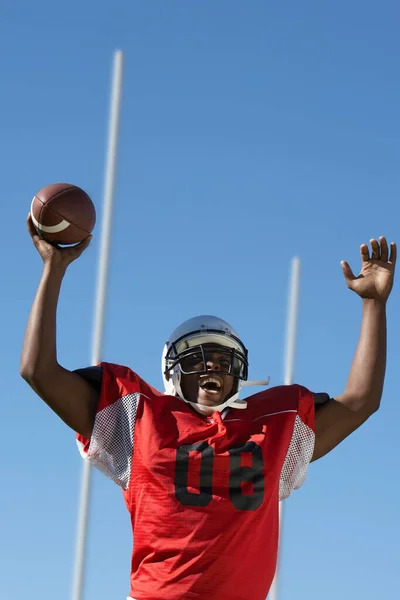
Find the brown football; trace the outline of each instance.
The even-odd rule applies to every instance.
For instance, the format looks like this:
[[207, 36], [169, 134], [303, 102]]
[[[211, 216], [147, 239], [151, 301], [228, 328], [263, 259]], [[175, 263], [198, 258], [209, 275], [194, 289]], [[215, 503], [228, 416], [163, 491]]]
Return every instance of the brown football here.
[[75, 244], [86, 238], [94, 229], [96, 218], [95, 208], [91, 199], [85, 191], [74, 185], [63, 183], [57, 183], [42, 188], [34, 197], [31, 204], [31, 218], [36, 229], [41, 238], [53, 244]]

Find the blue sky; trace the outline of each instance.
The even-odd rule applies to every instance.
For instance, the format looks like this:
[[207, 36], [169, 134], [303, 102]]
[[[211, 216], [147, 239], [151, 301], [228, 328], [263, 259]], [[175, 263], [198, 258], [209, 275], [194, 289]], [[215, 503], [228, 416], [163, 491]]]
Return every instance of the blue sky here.
[[[177, 324], [195, 314], [214, 313], [233, 323], [250, 350], [250, 378], [271, 376], [273, 385], [282, 383], [289, 261], [296, 254], [302, 259], [301, 305], [295, 380], [313, 390], [337, 394], [343, 391], [360, 327], [360, 300], [345, 287], [339, 260], [346, 259], [357, 271], [359, 245], [380, 234], [399, 242], [400, 81], [398, 76], [400, 8], [396, 1], [279, 2], [223, 0], [94, 3], [71, 1], [62, 8], [50, 1], [23, 2], [3, 6], [0, 30], [2, 92], [0, 96], [0, 146], [4, 227], [2, 241], [0, 313], [3, 396], [2, 402], [3, 492], [0, 496], [0, 597], [9, 600], [68, 600], [70, 595], [81, 463], [72, 434], [19, 378], [19, 357], [27, 317], [42, 267], [27, 235], [24, 222], [34, 193], [49, 182], [66, 181], [82, 186], [92, 195], [101, 218], [112, 52], [121, 47], [126, 60], [120, 146], [103, 359], [128, 364], [152, 384], [161, 388], [160, 357], [165, 338]], [[286, 502], [280, 600], [343, 600], [389, 598], [396, 595], [399, 553], [398, 379], [400, 319], [398, 315], [399, 285], [395, 286], [388, 308], [389, 328], [388, 370], [381, 411], [326, 458], [311, 466], [307, 483]], [[94, 474], [85, 600], [123, 599], [127, 595], [131, 544], [130, 524], [119, 490], [102, 476]], [[99, 226], [90, 249], [70, 269], [63, 286], [59, 310], [59, 361], [69, 369], [89, 363]]]

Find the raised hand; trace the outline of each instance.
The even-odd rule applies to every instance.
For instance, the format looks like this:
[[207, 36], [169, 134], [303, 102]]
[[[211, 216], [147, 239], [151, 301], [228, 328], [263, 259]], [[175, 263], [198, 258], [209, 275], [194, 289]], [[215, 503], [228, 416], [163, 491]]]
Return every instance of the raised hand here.
[[371, 254], [367, 244], [362, 244], [360, 248], [361, 260], [361, 269], [360, 274], [356, 277], [346, 260], [341, 262], [344, 274], [348, 288], [352, 290], [361, 297], [386, 302], [390, 294], [393, 284], [397, 251], [395, 242], [390, 244], [390, 255], [386, 237], [380, 237], [378, 241], [375, 239], [370, 240], [371, 248]]
[[77, 245], [62, 248], [54, 246], [44, 240], [38, 235], [29, 213], [27, 220], [28, 231], [36, 248], [40, 255], [43, 261], [47, 265], [52, 265], [67, 268], [68, 265], [79, 257], [88, 246], [93, 236], [90, 235]]

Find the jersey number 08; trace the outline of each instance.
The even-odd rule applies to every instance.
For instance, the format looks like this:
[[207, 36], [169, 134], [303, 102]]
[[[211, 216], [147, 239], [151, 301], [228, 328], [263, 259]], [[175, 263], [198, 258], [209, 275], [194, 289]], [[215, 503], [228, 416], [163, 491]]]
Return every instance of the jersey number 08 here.
[[[202, 507], [206, 506], [212, 501], [212, 486], [214, 455], [214, 449], [204, 440], [203, 442], [181, 446], [177, 449], [176, 456], [175, 485], [175, 496], [182, 505]], [[230, 500], [237, 510], [255, 510], [261, 505], [264, 495], [264, 465], [261, 447], [254, 442], [247, 442], [242, 446], [229, 449], [229, 492]], [[199, 492], [195, 493], [188, 491], [189, 452], [197, 452], [201, 453]], [[250, 453], [252, 457], [252, 466], [241, 466], [241, 453]], [[241, 483], [252, 483], [252, 494], [243, 494]]]

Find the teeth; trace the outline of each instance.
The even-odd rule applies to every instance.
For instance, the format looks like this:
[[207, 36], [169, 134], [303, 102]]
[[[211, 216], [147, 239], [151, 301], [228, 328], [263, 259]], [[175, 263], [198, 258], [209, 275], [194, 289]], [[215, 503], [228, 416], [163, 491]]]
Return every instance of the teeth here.
[[207, 383], [212, 383], [216, 384], [218, 388], [222, 388], [221, 383], [218, 379], [212, 377], [208, 377], [201, 380], [200, 384], [203, 386], [204, 385]]

